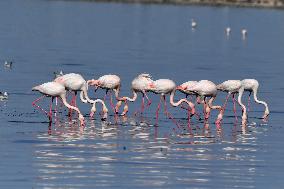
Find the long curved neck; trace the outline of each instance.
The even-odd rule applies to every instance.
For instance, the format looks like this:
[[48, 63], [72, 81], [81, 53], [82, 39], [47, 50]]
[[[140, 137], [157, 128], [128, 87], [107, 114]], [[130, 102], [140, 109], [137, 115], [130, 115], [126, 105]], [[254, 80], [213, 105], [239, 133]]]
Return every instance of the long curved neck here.
[[117, 100], [121, 101], [125, 100], [133, 102], [137, 99], [137, 95], [138, 96], [136, 91], [132, 89], [133, 95], [133, 97], [129, 98], [131, 97], [125, 97], [127, 96], [123, 97], [117, 97]]
[[173, 89], [170, 95], [170, 104], [175, 107], [179, 106], [182, 102], [186, 102], [189, 106], [189, 102], [185, 99], [182, 99], [177, 102], [174, 102], [174, 97], [176, 90], [175, 88], [174, 91]]
[[107, 109], [107, 108], [103, 100], [99, 99], [95, 99], [97, 100], [92, 100], [93, 102], [93, 106], [96, 106], [96, 103], [101, 103], [103, 107], [103, 109]]
[[80, 111], [77, 107], [72, 106], [67, 102], [66, 97], [66, 93], [61, 95], [60, 94], [60, 98], [61, 98], [63, 103], [67, 108], [72, 109], [78, 112], [79, 115], [82, 115]]
[[242, 100], [242, 96], [244, 91], [244, 87], [242, 87], [239, 89], [238, 102], [239, 104], [242, 108], [244, 116], [246, 113], [246, 108], [244, 104], [243, 105], [241, 98]]
[[80, 93], [80, 99], [83, 103], [87, 103], [88, 102], [85, 98], [84, 100], [84, 92], [82, 90]]
[[256, 102], [260, 104], [263, 104], [265, 107], [265, 112], [268, 112], [269, 114], [269, 109], [267, 103], [263, 101], [258, 100], [257, 95], [257, 90], [253, 90], [255, 103]]

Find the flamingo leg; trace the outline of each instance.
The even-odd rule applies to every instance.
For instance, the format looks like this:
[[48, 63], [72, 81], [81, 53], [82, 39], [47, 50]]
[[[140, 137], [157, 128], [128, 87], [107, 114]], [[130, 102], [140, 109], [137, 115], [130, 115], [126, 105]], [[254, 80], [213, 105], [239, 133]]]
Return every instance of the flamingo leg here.
[[248, 106], [247, 104], [248, 107], [247, 112], [251, 111], [250, 110], [250, 99], [252, 91], [251, 93], [250, 91], [248, 98]]
[[50, 107], [48, 115], [50, 122], [52, 122], [52, 106], [54, 98], [55, 97], [51, 97], [52, 99], [51, 100]]
[[116, 112], [113, 102], [112, 97], [112, 92], [110, 92], [108, 93], [110, 98], [109, 97], [110, 104], [115, 114]]
[[234, 108], [233, 108], [236, 122], [238, 122], [237, 114], [236, 107], [236, 103], [235, 94], [232, 95], [232, 96]]
[[150, 106], [152, 102], [147, 95], [147, 93], [145, 92], [142, 93], [145, 95], [148, 102], [147, 107], [149, 107]]
[[161, 95], [159, 103], [156, 110], [156, 124], [154, 125], [158, 125], [158, 118], [159, 114], [160, 106], [162, 100], [162, 96]]
[[180, 128], [180, 126], [169, 111], [168, 112], [167, 104], [165, 99], [165, 95], [162, 95], [164, 103], [164, 112], [167, 117], [168, 118], [173, 121], [174, 124], [179, 128]]
[[38, 105], [36, 103], [45, 97], [45, 95], [42, 96], [38, 98], [32, 102], [32, 106], [33, 106], [41, 111], [47, 115], [48, 115], [48, 112], [42, 108]]
[[142, 115], [144, 111], [145, 97], [144, 92], [143, 94], [142, 92], [142, 98], [141, 109], [141, 113]]

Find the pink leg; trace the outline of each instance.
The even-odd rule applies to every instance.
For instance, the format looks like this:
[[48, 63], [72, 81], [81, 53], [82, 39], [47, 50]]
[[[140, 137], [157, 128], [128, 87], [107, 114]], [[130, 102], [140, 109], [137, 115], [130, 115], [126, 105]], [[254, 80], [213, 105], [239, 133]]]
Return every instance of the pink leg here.
[[145, 96], [142, 92], [142, 98], [141, 109], [141, 113], [145, 112], [144, 111], [144, 106], [145, 100], [144, 101], [145, 97]]
[[163, 96], [164, 106], [164, 112], [167, 117], [172, 120], [175, 125], [179, 128], [180, 128], [180, 126], [177, 122], [172, 115], [172, 113], [171, 115], [167, 108], [166, 99], [165, 101], [165, 96]]
[[156, 110], [156, 124], [154, 125], [158, 125], [158, 118], [159, 114], [160, 106], [162, 100], [162, 96], [161, 95], [159, 103]]
[[150, 106], [152, 102], [147, 95], [145, 91], [143, 94], [145, 95], [148, 102], [147, 107], [149, 107]]
[[248, 106], [247, 104], [248, 107], [247, 112], [251, 111], [250, 110], [250, 100], [251, 92], [249, 93], [248, 102]]
[[48, 115], [48, 112], [46, 111], [38, 105], [35, 103], [37, 102], [44, 98], [46, 96], [44, 95], [38, 98], [34, 101], [32, 102], [32, 106], [36, 107], [38, 109], [47, 115]]
[[229, 98], [231, 94], [229, 92], [224, 103], [223, 107], [221, 108], [223, 108], [223, 112], [224, 112]]
[[233, 101], [234, 109], [233, 109], [235, 117], [236, 122], [238, 122], [237, 114], [236, 109], [236, 103], [235, 94], [232, 95]]
[[50, 122], [52, 122], [52, 106], [54, 97], [53, 96], [50, 104], [49, 114], [48, 115]]
[[116, 114], [115, 108], [113, 103], [112, 96], [112, 92], [110, 92], [108, 93], [109, 97], [110, 104], [115, 114]]

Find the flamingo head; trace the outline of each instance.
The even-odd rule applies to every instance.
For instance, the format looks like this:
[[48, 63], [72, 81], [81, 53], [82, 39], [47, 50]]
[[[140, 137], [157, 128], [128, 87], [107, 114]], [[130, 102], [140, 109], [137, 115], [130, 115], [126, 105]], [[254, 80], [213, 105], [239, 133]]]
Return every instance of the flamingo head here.
[[183, 85], [180, 85], [175, 88], [178, 90], [182, 90], [183, 91], [187, 89], [187, 86]]
[[148, 88], [151, 89], [155, 89], [156, 87], [156, 86], [154, 82], [150, 82], [148, 85]]

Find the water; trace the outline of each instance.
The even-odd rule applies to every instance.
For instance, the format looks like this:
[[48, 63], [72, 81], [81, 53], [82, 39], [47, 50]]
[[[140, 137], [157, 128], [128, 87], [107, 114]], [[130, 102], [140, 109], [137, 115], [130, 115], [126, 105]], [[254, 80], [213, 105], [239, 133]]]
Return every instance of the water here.
[[[0, 188], [171, 188], [284, 188], [284, 182], [282, 178], [284, 153], [282, 145], [283, 119], [283, 74], [284, 14], [283, 10], [216, 7], [98, 3], [83, 1], [6, 0], [2, 0], [0, 4], [0, 59], [3, 64], [6, 59], [14, 62], [12, 69], [0, 69], [0, 91], [8, 91], [10, 95], [9, 101], [0, 102], [0, 151]], [[94, 121], [88, 119], [90, 106], [79, 102], [79, 107], [86, 116], [86, 128], [79, 127], [74, 113], [73, 120], [69, 120], [63, 108], [56, 123], [49, 124], [46, 117], [31, 106], [31, 102], [39, 95], [30, 91], [32, 86], [51, 80], [54, 71], [79, 72], [87, 79], [94, 78], [104, 74], [115, 73], [122, 78], [122, 95], [128, 95], [131, 80], [140, 72], [150, 72], [154, 78], [170, 78], [179, 83], [190, 80], [208, 79], [218, 83], [230, 79], [256, 78], [261, 83], [259, 97], [268, 102], [271, 112], [268, 123], [264, 123], [260, 118], [263, 112], [263, 107], [252, 102], [248, 126], [244, 128], [234, 122], [231, 100], [222, 125], [219, 129], [214, 123], [216, 112], [212, 113], [209, 125], [192, 118], [191, 129], [187, 127], [186, 113], [178, 108], [171, 108], [171, 112], [179, 123], [180, 129], [161, 113], [158, 127], [153, 126], [156, 106], [159, 100], [157, 95], [149, 95], [154, 102], [142, 118], [131, 115], [140, 106], [140, 100], [130, 105], [130, 112], [127, 118], [119, 117], [116, 123], [112, 113], [107, 122], [101, 122], [97, 113]], [[199, 24], [194, 32], [190, 27], [190, 18], [195, 18]], [[243, 27], [248, 29], [248, 38], [242, 41], [240, 31]], [[233, 29], [229, 39], [224, 34], [224, 30], [228, 25]], [[223, 102], [226, 94], [220, 93], [215, 103], [219, 104]], [[47, 108], [49, 100], [45, 99], [41, 104]], [[104, 93], [101, 91], [97, 94], [102, 97]], [[90, 90], [90, 95], [94, 98], [94, 93]], [[177, 98], [184, 96], [178, 93]], [[239, 117], [241, 112], [238, 106]]]

